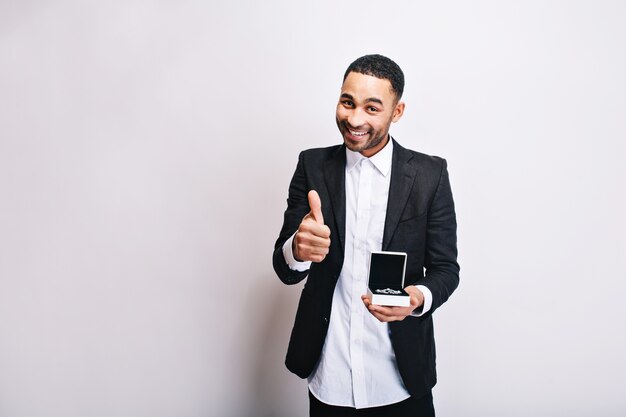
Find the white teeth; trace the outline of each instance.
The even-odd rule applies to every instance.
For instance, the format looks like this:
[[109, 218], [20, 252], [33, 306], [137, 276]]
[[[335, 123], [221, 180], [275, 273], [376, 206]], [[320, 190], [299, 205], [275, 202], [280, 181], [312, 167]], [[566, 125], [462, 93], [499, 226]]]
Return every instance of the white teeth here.
[[366, 132], [359, 132], [350, 130], [350, 133], [354, 136], [363, 136], [368, 133]]

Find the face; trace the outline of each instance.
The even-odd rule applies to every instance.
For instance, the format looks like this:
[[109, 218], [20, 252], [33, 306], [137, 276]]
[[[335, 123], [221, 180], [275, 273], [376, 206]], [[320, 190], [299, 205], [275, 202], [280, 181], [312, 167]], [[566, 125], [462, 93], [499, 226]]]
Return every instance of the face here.
[[404, 103], [398, 102], [388, 80], [354, 72], [350, 72], [343, 83], [336, 113], [336, 121], [347, 148], [368, 157], [372, 156], [382, 149], [388, 141], [388, 132], [391, 123], [400, 120], [404, 110]]

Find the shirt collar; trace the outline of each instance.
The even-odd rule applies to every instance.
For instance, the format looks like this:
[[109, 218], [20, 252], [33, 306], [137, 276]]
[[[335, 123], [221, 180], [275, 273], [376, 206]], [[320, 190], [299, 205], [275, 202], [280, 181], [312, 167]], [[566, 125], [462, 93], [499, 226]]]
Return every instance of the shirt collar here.
[[390, 172], [392, 161], [393, 145], [393, 141], [390, 136], [388, 143], [378, 152], [370, 158], [365, 157], [361, 153], [352, 151], [346, 147], [346, 170], [349, 172], [359, 163], [364, 159], [369, 159], [370, 161], [385, 178]]

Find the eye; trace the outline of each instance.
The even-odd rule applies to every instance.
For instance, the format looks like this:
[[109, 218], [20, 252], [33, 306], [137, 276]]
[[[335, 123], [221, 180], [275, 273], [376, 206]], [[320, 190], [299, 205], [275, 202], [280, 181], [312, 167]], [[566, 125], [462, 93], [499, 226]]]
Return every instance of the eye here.
[[371, 106], [369, 106], [368, 109], [369, 112], [377, 112], [379, 111], [377, 107]]
[[349, 107], [354, 107], [354, 103], [350, 100], [342, 100], [341, 102], [344, 106]]

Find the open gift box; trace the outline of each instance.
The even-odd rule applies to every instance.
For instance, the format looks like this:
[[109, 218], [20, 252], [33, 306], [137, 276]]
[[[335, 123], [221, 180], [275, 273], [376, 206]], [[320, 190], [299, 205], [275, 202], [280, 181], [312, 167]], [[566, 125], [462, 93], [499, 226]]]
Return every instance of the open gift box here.
[[393, 252], [381, 251], [371, 253], [369, 269], [368, 294], [373, 304], [388, 306], [410, 306], [410, 295], [404, 291], [404, 282], [407, 254], [402, 252]]

